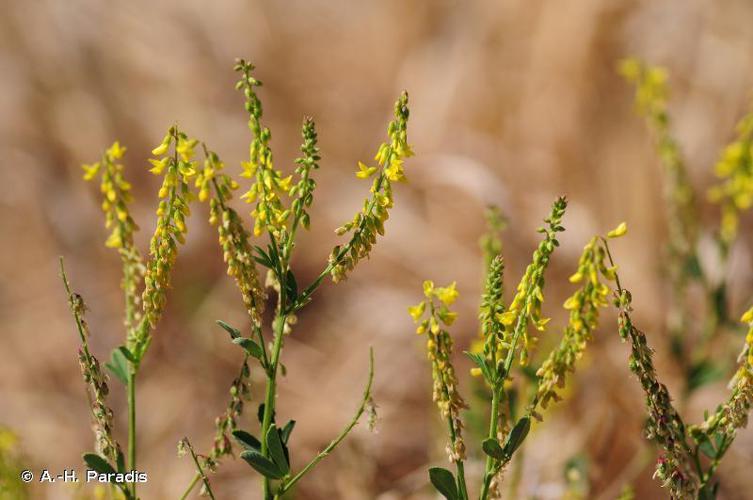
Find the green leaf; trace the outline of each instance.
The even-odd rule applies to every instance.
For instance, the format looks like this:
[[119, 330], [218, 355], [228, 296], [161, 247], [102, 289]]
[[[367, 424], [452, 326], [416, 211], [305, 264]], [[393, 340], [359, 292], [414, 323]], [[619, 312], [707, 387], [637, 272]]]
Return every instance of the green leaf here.
[[226, 331], [228, 332], [231, 338], [231, 339], [235, 339], [241, 336], [241, 332], [237, 329], [228, 324], [221, 320], [216, 320], [216, 323]]
[[727, 309], [727, 293], [726, 284], [724, 282], [714, 289], [712, 294], [715, 313], [718, 320], [719, 324], [726, 324], [729, 320]]
[[280, 436], [284, 444], [288, 444], [290, 436], [295, 426], [296, 422], [295, 420], [291, 420], [281, 429]]
[[699, 261], [697, 256], [694, 254], [688, 257], [685, 263], [684, 272], [689, 276], [695, 279], [699, 279], [703, 277], [703, 272]]
[[263, 353], [262, 348], [255, 342], [252, 339], [243, 337], [238, 337], [233, 339], [233, 343], [240, 346], [251, 356], [257, 359], [262, 359]]
[[257, 471], [264, 476], [271, 479], [281, 479], [284, 475], [277, 465], [265, 457], [255, 450], [247, 450], [240, 454], [241, 458], [243, 459]]
[[527, 436], [530, 429], [530, 417], [524, 416], [517, 422], [511, 431], [506, 440], [503, 450], [505, 457], [509, 460], [513, 454], [521, 445]]
[[126, 472], [125, 467], [125, 458], [123, 452], [119, 449], [118, 452], [116, 459], [117, 471], [120, 472]]
[[258, 246], [254, 246], [254, 248], [259, 255], [254, 258], [258, 263], [270, 269], [274, 268], [274, 265], [272, 261], [269, 256], [262, 248]]
[[716, 458], [717, 452], [712, 443], [704, 436], [703, 440], [699, 444], [699, 449], [703, 454], [712, 459]]
[[259, 451], [261, 450], [261, 442], [248, 432], [241, 430], [234, 430], [232, 434], [236, 441], [246, 450]]
[[440, 493], [448, 500], [458, 500], [459, 498], [456, 482], [452, 472], [440, 467], [433, 467], [429, 469], [429, 476], [432, 484], [437, 490]]
[[126, 358], [122, 352], [118, 349], [114, 349], [111, 354], [111, 361], [105, 364], [106, 368], [119, 380], [125, 385], [127, 385], [128, 373], [128, 363]]
[[[263, 418], [265, 410], [265, 404], [261, 403], [258, 408], [257, 412], [257, 416], [259, 423], [263, 424]], [[271, 416], [271, 422], [274, 423], [275, 421], [275, 417], [276, 415], [274, 409]]]
[[489, 456], [497, 460], [501, 461], [505, 459], [505, 455], [504, 451], [496, 439], [492, 438], [488, 438], [482, 442], [482, 447], [483, 451]]
[[288, 461], [285, 455], [285, 453], [278, 429], [274, 424], [268, 430], [266, 437], [267, 446], [270, 456], [274, 462], [284, 474], [289, 473], [290, 469]]
[[138, 362], [134, 356], [128, 348], [124, 346], [118, 346], [117, 350], [122, 353], [127, 360], [132, 363], [137, 364]]
[[483, 355], [466, 351], [463, 352], [468, 358], [472, 360], [481, 371], [484, 378], [490, 385], [494, 384], [495, 379], [492, 375], [492, 371], [488, 365]]
[[92, 453], [87, 453], [82, 456], [84, 461], [90, 469], [95, 471], [101, 474], [110, 474], [116, 472], [110, 463], [102, 457], [96, 454]]
[[294, 275], [289, 268], [286, 274], [286, 290], [289, 300], [294, 302], [296, 300], [298, 293], [298, 287], [296, 279]]
[[724, 377], [724, 370], [710, 360], [703, 360], [691, 366], [688, 370], [686, 375], [687, 379], [687, 391], [691, 392], [703, 386], [721, 379]]

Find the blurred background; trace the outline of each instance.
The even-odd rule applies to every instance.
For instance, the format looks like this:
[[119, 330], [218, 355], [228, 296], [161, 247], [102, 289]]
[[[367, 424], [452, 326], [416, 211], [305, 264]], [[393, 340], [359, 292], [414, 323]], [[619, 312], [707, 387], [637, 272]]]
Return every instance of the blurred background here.
[[[81, 453], [93, 447], [88, 408], [76, 358], [78, 339], [58, 274], [57, 257], [64, 255], [72, 284], [88, 301], [93, 353], [103, 362], [123, 337], [119, 256], [107, 249], [97, 186], [82, 182], [80, 164], [93, 161], [117, 138], [127, 147], [127, 175], [134, 185], [138, 243], [145, 252], [154, 225], [158, 179], [148, 173], [147, 156], [173, 122], [209, 144], [236, 174], [247, 154], [249, 133], [232, 66], [236, 56], [254, 61], [278, 169], [292, 171], [304, 115], [316, 118], [323, 157], [309, 232], [301, 236], [293, 266], [302, 284], [319, 274], [333, 245], [341, 241], [332, 231], [357, 211], [370, 186], [353, 175], [358, 160], [369, 161], [384, 137], [394, 102], [402, 88], [411, 92], [409, 138], [417, 155], [405, 164], [409, 183], [398, 186], [386, 235], [346, 282], [323, 286], [288, 339], [283, 360], [289, 371], [280, 388], [278, 415], [298, 420], [292, 443], [298, 466], [326, 444], [352, 416], [366, 379], [368, 345], [376, 348], [377, 433], [363, 425], [299, 487], [299, 499], [434, 499], [427, 485], [427, 466], [446, 464], [444, 426], [431, 400], [430, 367], [405, 307], [419, 301], [424, 278], [442, 284], [458, 280], [460, 317], [453, 329], [458, 354], [473, 342], [483, 270], [478, 240], [484, 230], [484, 208], [497, 203], [510, 219], [503, 236], [508, 295], [514, 289], [539, 238], [535, 230], [556, 196], [566, 194], [570, 201], [561, 245], [548, 272], [545, 310], [555, 324], [540, 341], [543, 350], [557, 342], [565, 317], [560, 304], [574, 289], [567, 281], [588, 238], [627, 220], [630, 233], [613, 245], [625, 284], [633, 290], [636, 319], [657, 349], [658, 374], [678, 392], [682, 377], [669, 358], [664, 325], [668, 291], [659, 268], [666, 238], [661, 169], [648, 130], [633, 111], [632, 90], [614, 71], [618, 59], [632, 54], [670, 69], [672, 128], [684, 151], [693, 182], [702, 194], [714, 180], [712, 165], [747, 108], [753, 86], [753, 4], [747, 0], [401, 1], [134, 1], [115, 3], [81, 0], [1, 1], [0, 6], [0, 239], [0, 423], [18, 436], [17, 449], [28, 468], [81, 468]], [[140, 468], [150, 474], [142, 498], [176, 498], [194, 474], [190, 458], [177, 459], [176, 441], [188, 435], [198, 451], [209, 450], [215, 416], [222, 412], [242, 355], [213, 320], [242, 324], [246, 316], [233, 282], [227, 277], [205, 207], [197, 204], [176, 266], [168, 306], [142, 370], [139, 389]], [[643, 395], [627, 367], [628, 347], [620, 342], [612, 314], [608, 314], [566, 392], [567, 400], [551, 408], [526, 442], [519, 498], [562, 498], [575, 479], [584, 483], [587, 498], [614, 498], [625, 485], [633, 485], [638, 499], [667, 497], [651, 479], [656, 454], [642, 437]], [[741, 432], [720, 472], [725, 500], [751, 498], [753, 451], [753, 433]], [[218, 498], [258, 498], [256, 474], [241, 460], [226, 460], [212, 481]], [[745, 233], [732, 254], [730, 297], [733, 318], [750, 305], [751, 235]], [[683, 403], [683, 415], [694, 422], [726, 396], [724, 380], [704, 387]], [[125, 441], [125, 397], [115, 379], [111, 401], [117, 415], [116, 434]], [[32, 489], [32, 499], [68, 498], [76, 488], [57, 484]], [[249, 428], [264, 389], [257, 369], [245, 423]], [[455, 362], [470, 400], [469, 360], [460, 355]], [[713, 227], [718, 211], [704, 202], [701, 218]], [[729, 369], [735, 356], [723, 350]]]

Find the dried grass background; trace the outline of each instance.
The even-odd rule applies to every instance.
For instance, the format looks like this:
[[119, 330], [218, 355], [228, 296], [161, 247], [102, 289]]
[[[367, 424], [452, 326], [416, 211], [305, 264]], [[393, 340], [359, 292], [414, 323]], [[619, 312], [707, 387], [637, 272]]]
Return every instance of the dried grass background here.
[[[376, 347], [376, 395], [380, 418], [377, 435], [360, 426], [348, 441], [301, 484], [299, 499], [433, 498], [426, 486], [427, 464], [445, 464], [443, 427], [430, 400], [430, 372], [405, 308], [419, 299], [421, 280], [458, 281], [460, 318], [455, 329], [458, 350], [467, 348], [476, 333], [475, 316], [482, 277], [477, 240], [483, 230], [483, 207], [499, 203], [512, 221], [504, 237], [508, 293], [518, 280], [537, 241], [536, 228], [556, 195], [567, 194], [570, 202], [562, 244], [549, 271], [546, 311], [562, 324], [561, 302], [572, 288], [564, 285], [588, 236], [627, 220], [630, 235], [614, 245], [626, 284], [633, 290], [637, 316], [658, 351], [659, 374], [675, 387], [679, 379], [668, 358], [662, 318], [668, 300], [658, 263], [666, 237], [659, 164], [643, 122], [632, 113], [631, 91], [614, 72], [616, 60], [631, 53], [670, 67], [675, 128], [696, 186], [704, 190], [713, 179], [712, 164], [750, 100], [753, 83], [753, 4], [745, 0], [579, 0], [559, 2], [541, 0], [326, 2], [321, 1], [129, 2], [4, 0], [0, 2], [0, 238], [0, 423], [18, 432], [30, 467], [80, 468], [80, 453], [92, 447], [87, 405], [76, 359], [77, 338], [57, 272], [57, 255], [65, 255], [72, 282], [89, 304], [93, 351], [102, 361], [122, 338], [118, 257], [106, 249], [96, 187], [82, 182], [79, 164], [92, 161], [117, 137], [129, 148], [126, 160], [137, 198], [134, 210], [142, 249], [153, 230], [157, 180], [147, 173], [146, 156], [174, 121], [217, 150], [234, 173], [246, 155], [249, 133], [231, 65], [236, 56], [255, 62], [278, 167], [291, 171], [303, 115], [317, 119], [323, 158], [310, 233], [302, 236], [294, 266], [304, 283], [318, 274], [337, 239], [332, 230], [353, 215], [369, 187], [353, 175], [356, 161], [370, 158], [383, 137], [395, 98], [403, 87], [411, 92], [410, 140], [417, 154], [405, 167], [411, 183], [399, 186], [386, 237], [346, 283], [324, 285], [288, 340], [283, 360], [289, 372], [280, 389], [279, 415], [300, 421], [293, 436], [294, 461], [300, 464], [324, 445], [351, 416], [366, 376], [368, 345]], [[138, 395], [140, 466], [151, 478], [140, 490], [144, 498], [175, 498], [193, 475], [191, 460], [175, 458], [176, 440], [187, 434], [199, 449], [209, 448], [214, 417], [224, 409], [227, 389], [242, 358], [213, 321], [243, 322], [244, 314], [234, 284], [227, 278], [204, 207], [195, 209], [186, 246], [181, 249], [167, 311], [142, 370]], [[578, 452], [590, 458], [591, 498], [613, 498], [625, 482], [635, 484], [638, 499], [666, 496], [651, 479], [654, 455], [641, 436], [643, 397], [627, 368], [628, 347], [620, 343], [609, 315], [569, 389], [567, 401], [553, 408], [527, 441], [521, 498], [561, 498], [564, 463]], [[720, 471], [725, 499], [752, 498], [753, 433], [743, 432]], [[241, 461], [227, 461], [213, 480], [218, 498], [258, 498], [255, 474]], [[751, 238], [748, 232], [733, 256], [733, 315], [738, 316], [751, 297]], [[697, 393], [684, 413], [695, 421], [726, 394], [722, 382]], [[59, 484], [34, 489], [33, 498], [64, 498], [73, 489]], [[257, 371], [249, 423], [263, 394], [262, 377]], [[118, 388], [112, 401], [119, 416], [124, 416], [125, 400]], [[552, 345], [559, 331], [555, 327], [541, 345]], [[459, 355], [458, 370], [466, 374], [470, 363]], [[717, 212], [708, 208], [703, 219], [715, 224]], [[126, 421], [119, 419], [118, 434], [124, 441]]]

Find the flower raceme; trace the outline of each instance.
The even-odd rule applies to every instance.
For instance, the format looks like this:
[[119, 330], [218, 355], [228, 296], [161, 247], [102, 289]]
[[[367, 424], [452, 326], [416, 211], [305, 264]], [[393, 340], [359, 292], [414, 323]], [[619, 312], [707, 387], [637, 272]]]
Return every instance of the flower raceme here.
[[[199, 188], [199, 199], [209, 199], [210, 211], [209, 224], [217, 226], [219, 241], [227, 268], [227, 274], [235, 279], [250, 318], [254, 324], [259, 324], [264, 310], [267, 295], [260, 282], [252, 247], [249, 240], [250, 236], [237, 212], [227, 204], [232, 199], [232, 191], [238, 188], [238, 184], [229, 176], [222, 172], [224, 165], [216, 153], [205, 148], [204, 168], [197, 177], [195, 186]], [[201, 193], [206, 193], [203, 197]]]
[[[598, 324], [599, 309], [608, 306], [611, 288], [604, 281], [615, 281], [615, 269], [605, 264], [606, 252], [599, 237], [594, 237], [586, 246], [580, 258], [577, 272], [570, 277], [570, 283], [581, 284], [577, 291], [567, 299], [563, 307], [569, 311], [569, 319], [558, 347], [551, 352], [536, 373], [539, 378], [536, 395], [532, 404], [532, 410], [539, 404], [545, 409], [550, 400], [556, 401], [560, 399], [555, 390], [564, 386], [566, 374], [574, 371], [576, 362], [582, 357], [588, 343], [592, 338], [592, 334]], [[607, 235], [610, 237], [618, 237], [626, 233], [626, 227], [624, 223]]]
[[722, 212], [719, 236], [726, 252], [736, 239], [739, 229], [739, 220], [741, 213], [753, 206], [753, 114], [747, 114], [737, 125], [738, 137], [726, 147], [715, 167], [715, 173], [721, 182], [709, 190], [709, 199], [720, 204]]
[[403, 161], [414, 154], [407, 140], [407, 126], [409, 115], [407, 92], [403, 92], [394, 107], [394, 119], [388, 126], [389, 141], [381, 144], [374, 159], [378, 165], [370, 167], [361, 162], [356, 177], [363, 179], [373, 178], [371, 189], [371, 196], [364, 201], [363, 209], [349, 222], [335, 230], [338, 235], [352, 233], [349, 242], [344, 246], [335, 246], [330, 255], [331, 273], [334, 283], [343, 280], [359, 261], [368, 257], [371, 249], [375, 243], [378, 235], [384, 235], [384, 225], [389, 216], [389, 210], [393, 205], [392, 183], [405, 181]]
[[[433, 399], [439, 408], [443, 417], [451, 421], [450, 425], [454, 428], [455, 434], [450, 450], [450, 461], [457, 461], [464, 459], [464, 448], [461, 431], [462, 425], [459, 415], [461, 410], [467, 406], [458, 391], [458, 384], [451, 358], [453, 342], [449, 334], [444, 327], [452, 326], [458, 315], [449, 309], [459, 295], [454, 282], [446, 287], [435, 287], [433, 282], [425, 281], [423, 285], [425, 300], [416, 305], [409, 308], [410, 315], [418, 325], [416, 332], [420, 334], [426, 334], [427, 355], [432, 364], [432, 374], [434, 382]], [[423, 317], [428, 310], [428, 317]]]

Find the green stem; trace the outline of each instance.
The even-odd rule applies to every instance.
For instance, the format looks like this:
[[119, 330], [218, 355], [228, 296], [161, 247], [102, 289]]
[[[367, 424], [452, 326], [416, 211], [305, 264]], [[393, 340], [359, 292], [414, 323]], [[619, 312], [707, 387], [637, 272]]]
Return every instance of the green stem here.
[[[457, 475], [458, 489], [462, 500], [467, 500], [468, 498], [467, 488], [463, 461], [461, 459], [456, 461], [455, 462]], [[448, 426], [452, 443], [454, 448], [456, 438], [456, 433], [451, 415], [448, 418]]]
[[[215, 500], [215, 498], [209, 482], [209, 480], [200, 464], [197, 456], [187, 437], [184, 437], [183, 440], [190, 453], [195, 465], [197, 470], [197, 474], [203, 482], [207, 493], [211, 500]], [[195, 481], [191, 485], [191, 489], [195, 483]], [[190, 488], [186, 493], [190, 492]]]
[[369, 359], [369, 371], [367, 384], [364, 390], [363, 397], [359, 406], [354, 416], [350, 422], [332, 442], [323, 450], [312, 459], [302, 470], [281, 486], [276, 495], [275, 498], [279, 497], [287, 491], [304, 476], [335, 449], [345, 438], [355, 426], [364, 412], [367, 404], [371, 398], [371, 392], [374, 374], [374, 359], [373, 348], [370, 348]]
[[[136, 404], [135, 397], [136, 375], [136, 369], [132, 364], [129, 370], [127, 381], [128, 415], [128, 462], [130, 470], [136, 470]], [[134, 481], [131, 486], [131, 492], [136, 499], [136, 482]]]
[[[272, 351], [272, 357], [267, 370], [267, 379], [264, 411], [260, 438], [261, 442], [261, 453], [264, 457], [268, 457], [268, 452], [266, 440], [267, 433], [271, 424], [274, 409], [276, 394], [276, 378], [282, 344], [284, 333], [284, 327], [286, 320], [286, 315], [278, 314], [275, 319], [274, 343]], [[266, 476], [263, 481], [264, 485], [264, 499], [271, 498], [270, 480]], [[280, 309], [284, 308], [281, 294]]]
[[[492, 402], [488, 438], [497, 440], [497, 431], [499, 406], [500, 390], [494, 387], [492, 397]], [[495, 463], [495, 459], [491, 456], [487, 456], [485, 468], [484, 480], [480, 497], [481, 500], [486, 500], [488, 497], [491, 481], [493, 477], [493, 471]]]
[[180, 500], [185, 500], [198, 482], [201, 480], [201, 474], [197, 472], [190, 483], [189, 484], [187, 488], [184, 492], [179, 499]]

